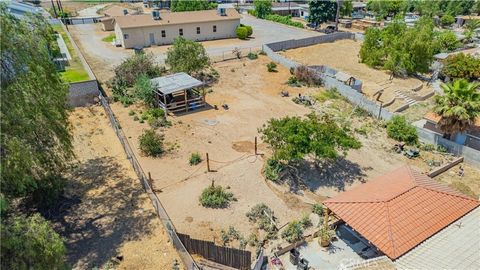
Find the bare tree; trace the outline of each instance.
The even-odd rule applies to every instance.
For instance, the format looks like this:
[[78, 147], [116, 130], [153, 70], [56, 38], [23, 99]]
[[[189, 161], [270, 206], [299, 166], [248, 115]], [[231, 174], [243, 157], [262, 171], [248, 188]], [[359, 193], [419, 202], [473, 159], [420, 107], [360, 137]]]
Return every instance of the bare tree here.
[[335, 21], [335, 31], [338, 31], [338, 27], [340, 14], [340, 9], [343, 4], [343, 0], [337, 0], [337, 5]]

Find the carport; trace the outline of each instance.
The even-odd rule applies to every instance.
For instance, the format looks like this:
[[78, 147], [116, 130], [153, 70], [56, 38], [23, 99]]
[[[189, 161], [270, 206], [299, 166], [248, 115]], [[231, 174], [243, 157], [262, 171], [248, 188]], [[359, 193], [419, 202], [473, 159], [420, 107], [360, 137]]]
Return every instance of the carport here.
[[187, 112], [205, 106], [205, 96], [201, 88], [205, 84], [183, 72], [156, 78], [150, 79], [155, 93], [155, 102], [156, 106], [163, 108], [166, 113], [171, 112], [175, 113], [180, 112]]

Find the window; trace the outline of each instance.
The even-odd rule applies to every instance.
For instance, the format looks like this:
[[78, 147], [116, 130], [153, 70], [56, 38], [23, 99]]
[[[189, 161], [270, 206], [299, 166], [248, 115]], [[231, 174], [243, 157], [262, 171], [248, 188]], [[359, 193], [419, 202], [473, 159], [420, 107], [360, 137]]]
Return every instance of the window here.
[[166, 37], [166, 33], [165, 30], [162, 30], [161, 32], [161, 36], [164, 37]]
[[179, 29], [179, 35], [182, 36], [183, 36], [183, 29]]
[[124, 39], [128, 39], [129, 35], [127, 34], [125, 34], [123, 35]]
[[197, 27], [196, 30], [197, 34], [200, 34], [200, 27]]
[[215, 25], [213, 25], [213, 31], [214, 33], [217, 32], [217, 26]]

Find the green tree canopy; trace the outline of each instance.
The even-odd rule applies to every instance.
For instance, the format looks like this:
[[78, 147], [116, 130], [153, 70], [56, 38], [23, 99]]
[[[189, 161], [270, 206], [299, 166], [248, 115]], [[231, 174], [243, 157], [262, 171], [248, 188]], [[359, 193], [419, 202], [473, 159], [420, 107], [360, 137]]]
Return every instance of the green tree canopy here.
[[448, 84], [444, 84], [441, 86], [444, 92], [444, 95], [437, 95], [435, 98], [435, 103], [434, 112], [440, 116], [441, 118], [438, 124], [439, 128], [448, 135], [467, 130], [475, 123], [476, 119], [480, 117], [480, 100], [479, 83], [470, 83], [464, 79], [460, 79]]
[[271, 10], [272, 4], [271, 0], [254, 0], [253, 5], [254, 3], [255, 11], [255, 15], [259, 18], [264, 19], [267, 15], [271, 14]]
[[189, 1], [181, 0], [172, 0], [171, 3], [170, 10], [173, 12], [195, 11], [200, 10], [205, 10], [216, 9], [217, 5], [216, 3], [205, 0], [187, 0]]
[[175, 41], [172, 47], [168, 49], [167, 54], [166, 64], [170, 67], [173, 72], [185, 72], [191, 74], [200, 71], [204, 69], [210, 65], [210, 61], [205, 49], [202, 44], [193, 41], [187, 40], [183, 37], [175, 38]]
[[0, 137], [1, 151], [1, 192], [7, 197], [25, 196], [35, 190], [38, 182], [52, 175], [57, 175], [61, 173], [66, 163], [73, 155], [67, 104], [68, 85], [62, 81], [51, 59], [53, 45], [56, 39], [53, 30], [46, 20], [40, 16], [29, 16], [21, 21], [8, 13], [4, 4], [0, 4], [0, 18], [2, 27], [1, 42], [1, 131]]
[[333, 0], [313, 0], [309, 2], [309, 19], [308, 17], [309, 22], [319, 25], [328, 21], [334, 21], [336, 16], [337, 3]]
[[341, 7], [341, 8], [340, 12], [342, 16], [349, 17], [352, 15], [353, 7], [352, 1], [350, 0], [346, 0], [348, 1], [344, 1]]
[[351, 136], [342, 128], [337, 125], [330, 117], [326, 116], [320, 117], [313, 113], [304, 118], [296, 117], [286, 117], [278, 119], [271, 119], [258, 131], [262, 134], [262, 138], [273, 150], [273, 158], [282, 161], [287, 162], [301, 159], [308, 155], [312, 155], [316, 160], [331, 159], [336, 159], [339, 155], [338, 151], [346, 151], [350, 149], [356, 149], [361, 146], [360, 142]]
[[51, 228], [49, 223], [38, 214], [34, 214], [32, 217], [18, 216], [10, 218], [8, 222], [2, 223], [1, 230], [1, 269], [64, 269], [64, 259], [66, 251], [61, 237]]
[[382, 67], [398, 75], [412, 74], [417, 72], [424, 73], [428, 71], [429, 67], [433, 60], [434, 53], [438, 51], [438, 44], [435, 37], [433, 21], [427, 17], [423, 17], [417, 22], [413, 28], [407, 28], [406, 23], [398, 17], [384, 29], [367, 29], [365, 36], [365, 41], [362, 45], [360, 52], [360, 58], [362, 62], [372, 67]]
[[381, 17], [392, 16], [392, 17], [404, 11], [408, 3], [404, 0], [369, 0], [366, 6], [367, 10], [372, 11], [376, 16]]

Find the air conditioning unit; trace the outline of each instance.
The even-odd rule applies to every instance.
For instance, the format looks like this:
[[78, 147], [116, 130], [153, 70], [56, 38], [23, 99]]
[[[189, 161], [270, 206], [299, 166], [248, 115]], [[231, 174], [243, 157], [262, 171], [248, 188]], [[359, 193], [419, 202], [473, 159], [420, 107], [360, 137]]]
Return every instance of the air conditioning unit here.
[[226, 9], [224, 8], [218, 8], [218, 14], [221, 16], [227, 16], [226, 11]]
[[152, 18], [155, 20], [160, 20], [160, 11], [156, 10], [153, 10], [152, 13]]

